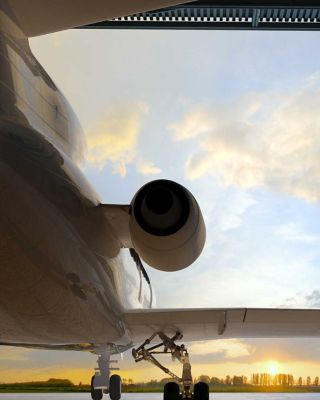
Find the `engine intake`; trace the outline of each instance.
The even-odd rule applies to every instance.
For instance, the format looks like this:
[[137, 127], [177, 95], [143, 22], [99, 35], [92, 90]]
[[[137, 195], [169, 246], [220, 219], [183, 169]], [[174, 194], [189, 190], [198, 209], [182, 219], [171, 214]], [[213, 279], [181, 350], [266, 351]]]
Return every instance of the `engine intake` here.
[[205, 227], [202, 215], [199, 207], [195, 199], [187, 189], [177, 183], [167, 180], [157, 180], [144, 185], [137, 193], [133, 199], [131, 205], [130, 230], [131, 239], [135, 249], [144, 261], [154, 268], [165, 271], [176, 271], [185, 268], [194, 262], [200, 254], [203, 248], [205, 241]]

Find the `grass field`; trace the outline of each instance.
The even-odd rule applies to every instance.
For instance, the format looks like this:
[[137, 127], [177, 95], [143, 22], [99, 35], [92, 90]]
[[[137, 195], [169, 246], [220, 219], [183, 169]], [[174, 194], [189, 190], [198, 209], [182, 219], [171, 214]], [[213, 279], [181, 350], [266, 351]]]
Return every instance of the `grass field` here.
[[[51, 379], [44, 382], [3, 383], [0, 383], [0, 393], [34, 393], [38, 392], [42, 393], [67, 392], [90, 392], [90, 385], [74, 385], [70, 380], [55, 379]], [[223, 393], [285, 393], [309, 393], [320, 392], [320, 386], [256, 386], [248, 384], [244, 385], [222, 385], [214, 384], [210, 386], [210, 392]], [[122, 390], [123, 392], [132, 393], [161, 393], [163, 390], [163, 383], [157, 382], [153, 382], [151, 383], [140, 383], [127, 385], [123, 385]]]

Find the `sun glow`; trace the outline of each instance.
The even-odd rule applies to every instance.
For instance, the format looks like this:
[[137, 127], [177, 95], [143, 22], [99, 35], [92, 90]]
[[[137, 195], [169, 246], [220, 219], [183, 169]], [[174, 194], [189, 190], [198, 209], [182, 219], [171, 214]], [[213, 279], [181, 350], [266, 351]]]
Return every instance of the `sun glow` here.
[[275, 361], [269, 361], [268, 364], [268, 373], [273, 376], [279, 373], [279, 366], [277, 362]]

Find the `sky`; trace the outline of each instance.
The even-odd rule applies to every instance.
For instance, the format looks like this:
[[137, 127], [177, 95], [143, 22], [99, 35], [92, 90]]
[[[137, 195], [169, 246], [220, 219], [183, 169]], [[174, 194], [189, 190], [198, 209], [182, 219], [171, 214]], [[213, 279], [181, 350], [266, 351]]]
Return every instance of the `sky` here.
[[[183, 271], [167, 273], [147, 268], [155, 289], [158, 307], [320, 307], [320, 288], [318, 282], [320, 267], [320, 82], [320, 32], [172, 31], [152, 31], [71, 30], [31, 39], [31, 49], [70, 102], [79, 118], [87, 138], [87, 157], [82, 169], [106, 203], [129, 203], [138, 189], [148, 181], [161, 178], [174, 180], [187, 187], [197, 199], [203, 212], [207, 228], [207, 241], [203, 253], [193, 265]], [[320, 375], [320, 341], [303, 339], [287, 340], [227, 340], [189, 344], [195, 376], [203, 373], [214, 376], [268, 372], [271, 364], [280, 372], [291, 373], [297, 376]], [[10, 381], [67, 377], [76, 382], [89, 382], [96, 358], [89, 354], [0, 348], [0, 381]], [[139, 381], [165, 377], [161, 371], [147, 365], [134, 365], [129, 353], [119, 362], [121, 376]]]

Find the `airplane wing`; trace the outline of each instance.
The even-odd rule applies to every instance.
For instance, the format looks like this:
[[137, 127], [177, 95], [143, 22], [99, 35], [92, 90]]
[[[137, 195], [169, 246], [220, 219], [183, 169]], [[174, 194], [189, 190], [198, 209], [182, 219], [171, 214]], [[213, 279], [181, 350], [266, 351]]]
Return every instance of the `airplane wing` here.
[[[134, 346], [143, 342], [154, 333], [161, 331], [170, 336], [178, 332], [182, 333], [184, 342], [234, 338], [275, 338], [320, 337], [320, 309], [269, 309], [247, 308], [232, 308], [228, 309], [147, 309], [131, 310], [124, 313], [123, 318]], [[0, 345], [23, 347], [35, 349], [62, 350], [74, 350], [94, 352], [96, 344], [69, 344], [61, 345], [14, 343], [0, 342]], [[132, 347], [128, 344], [127, 346], [117, 346], [117, 352], [127, 350]]]
[[129, 15], [141, 12], [164, 8], [182, 3], [188, 2], [188, 0], [104, 0], [25, 0], [8, 0], [9, 5], [12, 9], [18, 22], [27, 37], [31, 37], [59, 31], [75, 27]]
[[270, 338], [293, 337], [320, 337], [320, 310], [316, 309], [274, 309], [236, 308], [234, 309], [165, 309], [133, 310], [125, 313], [124, 318], [131, 335], [134, 344], [141, 343], [149, 336], [158, 331], [163, 331], [168, 335], [173, 334], [179, 331], [183, 334], [183, 341], [199, 341], [215, 339], [236, 338]]

